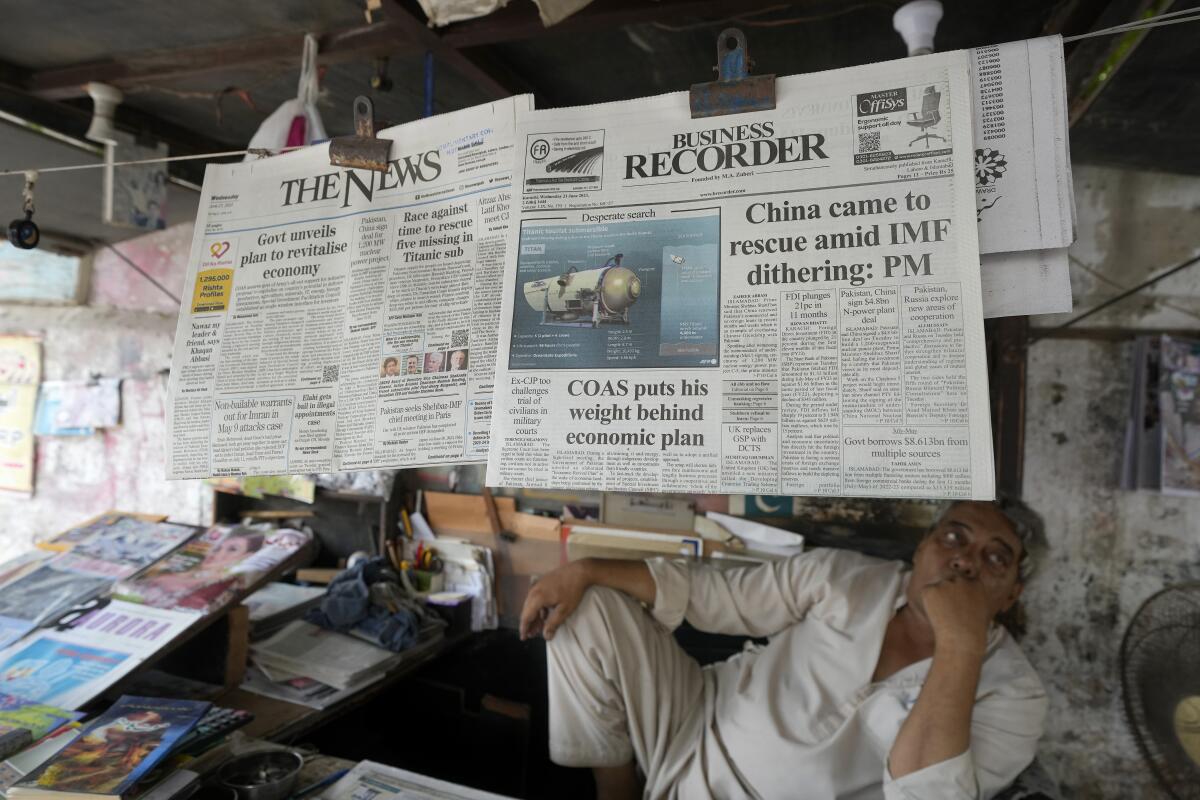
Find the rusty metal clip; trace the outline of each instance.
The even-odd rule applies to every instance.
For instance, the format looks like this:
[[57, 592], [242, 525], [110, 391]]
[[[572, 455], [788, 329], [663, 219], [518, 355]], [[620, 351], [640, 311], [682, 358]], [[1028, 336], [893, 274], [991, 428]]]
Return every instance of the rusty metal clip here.
[[774, 109], [776, 105], [775, 74], [752, 76], [748, 73], [753, 64], [749, 56], [745, 35], [739, 28], [727, 28], [719, 34], [717, 42], [717, 81], [694, 84], [690, 90], [690, 105], [692, 118], [699, 118]]
[[353, 103], [356, 135], [332, 138], [329, 151], [331, 165], [336, 166], [387, 172], [390, 168], [389, 157], [392, 140], [376, 138], [373, 105], [371, 99], [365, 96], [358, 96]]

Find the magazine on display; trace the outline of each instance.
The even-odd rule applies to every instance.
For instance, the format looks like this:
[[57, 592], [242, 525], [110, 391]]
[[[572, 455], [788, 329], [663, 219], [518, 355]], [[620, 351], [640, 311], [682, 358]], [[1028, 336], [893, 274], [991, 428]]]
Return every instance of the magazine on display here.
[[309, 545], [311, 538], [307, 532], [284, 528], [216, 525], [199, 535], [182, 548], [135, 578], [118, 583], [113, 593], [116, 598], [161, 608], [205, 613], [221, 607], [239, 597], [266, 574], [291, 558]]
[[0, 692], [32, 702], [49, 704], [67, 709], [78, 709], [127, 675], [198, 621], [196, 615], [114, 601], [83, 615], [68, 626], [42, 629], [0, 652]]
[[167, 756], [174, 744], [189, 732], [208, 710], [210, 704], [206, 702], [125, 696], [83, 729], [81, 735], [10, 789], [7, 795], [10, 800], [53, 797], [68, 798], [120, 797]]

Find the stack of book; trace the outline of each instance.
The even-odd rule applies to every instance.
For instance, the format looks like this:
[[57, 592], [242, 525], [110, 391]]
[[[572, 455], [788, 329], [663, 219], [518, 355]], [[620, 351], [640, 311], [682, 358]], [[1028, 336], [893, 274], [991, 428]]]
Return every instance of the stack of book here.
[[329, 686], [344, 690], [358, 688], [371, 682], [402, 660], [407, 653], [394, 653], [351, 636], [328, 630], [304, 621], [293, 621], [271, 638], [253, 644], [250, 649], [252, 661], [272, 680], [285, 680], [300, 677], [311, 678]]
[[47, 759], [11, 786], [6, 793], [7, 800], [94, 800], [107, 797], [116, 799], [126, 795], [169, 756], [174, 748], [196, 725], [210, 708], [205, 702], [125, 696], [67, 741], [63, 741]]
[[273, 582], [252, 594], [243, 600], [243, 604], [249, 608], [251, 628], [251, 638], [256, 640], [272, 635], [288, 623], [301, 618], [307, 610], [319, 604], [325, 593], [325, 587], [309, 587], [281, 582]]

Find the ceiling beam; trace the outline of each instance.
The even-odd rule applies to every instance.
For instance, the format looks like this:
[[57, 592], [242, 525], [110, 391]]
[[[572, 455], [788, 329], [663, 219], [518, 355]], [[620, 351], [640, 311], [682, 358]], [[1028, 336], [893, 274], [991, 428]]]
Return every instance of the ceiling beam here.
[[491, 100], [500, 99], [520, 93], [525, 87], [516, 87], [496, 74], [498, 70], [485, 67], [461, 51], [442, 36], [430, 29], [424, 20], [419, 18], [398, 0], [390, 0], [384, 11], [384, 18], [401, 41], [405, 40], [420, 51], [430, 51], [435, 58], [448, 66], [478, 88]]
[[[120, 88], [157, 83], [214, 72], [273, 63], [297, 63], [303, 50], [304, 33], [296, 33], [250, 38], [194, 47], [146, 51], [109, 59], [32, 72], [28, 77], [24, 89], [43, 99], [59, 100], [86, 96], [85, 85], [90, 81], [107, 83]], [[360, 60], [396, 52], [398, 42], [411, 41], [401, 27], [392, 22], [385, 21], [376, 24], [336, 30], [318, 37], [318, 63], [326, 64]]]
[[570, 32], [589, 32], [635, 24], [668, 21], [674, 22], [686, 17], [710, 18], [716, 21], [752, 12], [791, 6], [813, 6], [813, 0], [798, 2], [786, 0], [659, 0], [655, 3], [644, 0], [594, 0], [591, 4], [554, 26], [546, 27], [542, 22], [534, 4], [526, 2], [514, 2], [484, 17], [451, 24], [442, 29], [442, 40], [457, 48], [482, 46], [524, 40], [551, 34]]
[[[302, 51], [304, 36], [301, 32], [229, 41], [192, 47], [144, 51], [114, 58], [31, 72], [26, 78], [22, 88], [38, 97], [49, 100], [63, 100], [86, 96], [85, 85], [91, 81], [103, 82], [123, 89], [234, 69], [277, 63], [295, 63]], [[390, 2], [382, 20], [373, 24], [335, 30], [318, 36], [318, 64], [330, 64], [362, 60], [406, 51], [415, 55], [430, 50], [439, 61], [460, 74], [491, 100], [531, 90], [529, 84], [483, 53], [468, 56], [446, 41], [399, 2]]]
[[[0, 62], [0, 109], [47, 128], [82, 140], [92, 118], [91, 108], [63, 102], [58, 102], [35, 96], [22, 87], [27, 84], [28, 75], [19, 68]], [[230, 150], [243, 146], [208, 138], [187, 128], [147, 114], [125, 103], [116, 108], [115, 123], [119, 129], [166, 143], [172, 155], [187, 155]], [[182, 161], [168, 163], [169, 174], [197, 183], [203, 180], [204, 161]]]

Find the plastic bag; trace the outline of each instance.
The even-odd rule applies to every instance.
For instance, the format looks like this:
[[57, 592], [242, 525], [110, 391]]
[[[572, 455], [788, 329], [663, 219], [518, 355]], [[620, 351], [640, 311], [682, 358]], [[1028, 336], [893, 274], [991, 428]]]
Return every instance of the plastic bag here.
[[[328, 138], [316, 105], [318, 96], [317, 45], [316, 37], [306, 33], [297, 97], [282, 104], [262, 123], [248, 144], [248, 149], [262, 148], [275, 151], [285, 147], [311, 144]], [[243, 160], [251, 160], [258, 157], [248, 153]]]

